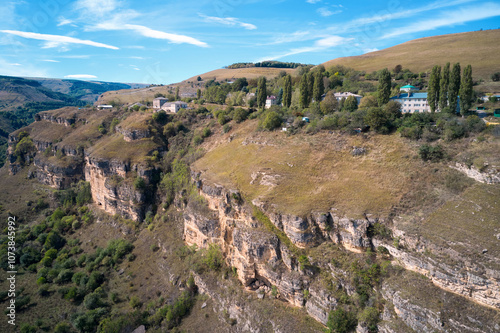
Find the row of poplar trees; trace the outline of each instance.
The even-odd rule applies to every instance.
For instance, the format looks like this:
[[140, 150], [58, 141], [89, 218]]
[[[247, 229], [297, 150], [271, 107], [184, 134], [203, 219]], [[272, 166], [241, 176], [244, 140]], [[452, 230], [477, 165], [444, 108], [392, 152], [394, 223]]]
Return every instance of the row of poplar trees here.
[[447, 107], [450, 107], [452, 112], [454, 112], [456, 108], [457, 102], [459, 99], [460, 112], [463, 117], [471, 106], [473, 101], [473, 90], [472, 69], [471, 65], [467, 65], [464, 69], [461, 77], [461, 70], [460, 63], [454, 64], [450, 73], [450, 63], [447, 63], [442, 70], [441, 66], [437, 65], [433, 67], [430, 76], [428, 86], [428, 96], [427, 100], [432, 113], [438, 109], [442, 111]]

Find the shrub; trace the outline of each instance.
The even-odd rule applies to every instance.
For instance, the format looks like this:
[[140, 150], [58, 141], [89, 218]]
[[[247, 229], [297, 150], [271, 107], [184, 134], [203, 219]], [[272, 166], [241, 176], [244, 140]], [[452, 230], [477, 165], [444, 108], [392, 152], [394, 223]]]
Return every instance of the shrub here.
[[97, 309], [95, 308], [101, 307], [102, 303], [99, 293], [93, 292], [84, 297], [83, 303], [86, 308], [90, 310]]
[[448, 121], [444, 126], [444, 136], [445, 140], [450, 141], [460, 138], [465, 136], [466, 132], [465, 127], [459, 122], [455, 120], [453, 121]]
[[425, 144], [419, 148], [419, 155], [422, 160], [427, 161], [436, 162], [444, 158], [444, 149], [439, 145], [433, 146]]
[[246, 120], [248, 116], [248, 112], [245, 109], [241, 108], [236, 108], [233, 114], [233, 120], [234, 120], [238, 123], [242, 122]]
[[467, 117], [466, 122], [467, 130], [470, 132], [475, 133], [479, 133], [483, 131], [486, 127], [486, 125], [484, 121], [477, 116], [476, 115], [472, 115]]
[[223, 127], [223, 131], [224, 133], [228, 133], [231, 129], [231, 126], [229, 124], [225, 124]]
[[380, 319], [379, 318], [379, 313], [377, 309], [373, 307], [366, 307], [359, 315], [358, 320], [362, 323], [368, 328], [369, 332], [377, 332], [377, 325]]
[[215, 244], [210, 244], [208, 249], [206, 251], [203, 262], [209, 269], [214, 270], [218, 270], [222, 267], [223, 261], [223, 259], [221, 251], [219, 247]]
[[57, 324], [54, 329], [54, 333], [70, 333], [71, 331], [71, 327], [68, 323], [64, 322], [61, 322]]
[[193, 139], [194, 146], [195, 145], [201, 145], [199, 144], [203, 143], [203, 138], [199, 135], [195, 135]]
[[144, 190], [146, 186], [145, 180], [141, 177], [139, 176], [135, 179], [134, 184], [134, 188], [137, 190]]
[[142, 302], [140, 300], [137, 296], [132, 296], [130, 299], [129, 303], [131, 307], [135, 309], [136, 308], [140, 308], [142, 306]]
[[282, 121], [281, 117], [274, 111], [269, 111], [271, 112], [268, 112], [264, 119], [262, 123], [262, 128], [266, 130], [271, 131], [276, 128], [277, 128], [281, 125]]
[[205, 127], [202, 131], [202, 135], [201, 133], [202, 138], [206, 138], [210, 136], [212, 133], [210, 129], [211, 128]]
[[357, 321], [355, 316], [353, 313], [345, 311], [343, 308], [339, 307], [337, 309], [330, 312], [328, 318], [327, 326], [332, 332], [339, 333], [346, 333], [351, 331], [355, 329], [357, 325]]
[[49, 286], [45, 284], [40, 286], [37, 292], [39, 296], [46, 297], [50, 295]]
[[57, 278], [56, 277], [56, 282], [59, 284], [67, 283], [67, 282], [71, 281], [73, 274], [72, 270], [68, 269], [63, 269], [59, 274]]

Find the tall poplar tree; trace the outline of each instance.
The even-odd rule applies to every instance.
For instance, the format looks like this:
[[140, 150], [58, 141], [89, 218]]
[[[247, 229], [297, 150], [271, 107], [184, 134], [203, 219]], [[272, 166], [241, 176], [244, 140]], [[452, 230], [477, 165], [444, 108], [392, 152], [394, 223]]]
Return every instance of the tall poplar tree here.
[[309, 93], [308, 78], [308, 74], [306, 73], [302, 75], [300, 82], [300, 106], [303, 108], [307, 108], [309, 105]]
[[321, 102], [321, 96], [322, 96], [324, 92], [324, 88], [323, 77], [322, 73], [318, 70], [314, 75], [314, 76], [313, 99], [317, 102]]
[[428, 93], [427, 100], [431, 111], [433, 114], [436, 110], [438, 105], [439, 99], [440, 81], [441, 71], [441, 67], [437, 65], [435, 65], [432, 69], [428, 85]]
[[260, 107], [264, 107], [266, 102], [267, 96], [266, 79], [265, 77], [261, 77], [258, 82], [257, 95], [257, 106]]
[[460, 63], [455, 63], [451, 71], [450, 76], [448, 94], [448, 104], [452, 111], [452, 113], [456, 113], [457, 103], [460, 86]]
[[472, 105], [473, 97], [473, 87], [472, 72], [472, 68], [470, 64], [464, 68], [461, 82], [459, 96], [460, 94], [460, 112], [463, 118], [466, 113]]
[[381, 106], [389, 102], [390, 95], [391, 91], [391, 77], [390, 73], [387, 68], [384, 68], [381, 72], [379, 76], [379, 80], [377, 90], [378, 94], [377, 99], [378, 105]]
[[291, 103], [292, 95], [292, 82], [291, 77], [289, 74], [285, 76], [284, 83], [283, 103], [284, 106], [286, 107], [290, 107]]
[[314, 86], [314, 76], [312, 72], [308, 72], [307, 75], [308, 94], [308, 105], [312, 102]]
[[438, 106], [441, 111], [448, 105], [448, 88], [449, 84], [450, 68], [450, 64], [449, 62], [444, 66], [443, 71], [441, 76], [440, 85], [439, 102]]

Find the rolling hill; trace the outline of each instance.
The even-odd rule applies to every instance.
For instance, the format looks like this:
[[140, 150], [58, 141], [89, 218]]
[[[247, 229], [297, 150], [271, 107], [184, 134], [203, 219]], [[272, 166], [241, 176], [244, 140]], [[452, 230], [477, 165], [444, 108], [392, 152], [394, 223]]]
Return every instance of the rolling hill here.
[[447, 62], [454, 63], [459, 62], [463, 65], [471, 64], [473, 68], [473, 76], [477, 79], [490, 80], [491, 73], [500, 72], [500, 62], [498, 61], [500, 33], [499, 29], [480, 31], [443, 35], [416, 39], [385, 49], [357, 56], [337, 58], [323, 63], [326, 68], [336, 65], [342, 65], [356, 69], [371, 72], [386, 68], [392, 69], [399, 64], [413, 72], [428, 72], [436, 64], [443, 65]]

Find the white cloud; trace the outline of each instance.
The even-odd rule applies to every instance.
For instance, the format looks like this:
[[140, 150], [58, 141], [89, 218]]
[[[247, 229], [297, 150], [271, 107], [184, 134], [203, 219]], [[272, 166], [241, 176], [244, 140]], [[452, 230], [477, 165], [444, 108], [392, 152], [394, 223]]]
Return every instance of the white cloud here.
[[95, 79], [98, 77], [94, 75], [84, 74], [74, 74], [72, 75], [68, 75], [64, 76], [64, 78], [71, 79]]
[[379, 49], [377, 48], [364, 48], [363, 51], [365, 54], [367, 53], [379, 51]]
[[316, 52], [324, 51], [332, 47], [341, 45], [350, 42], [354, 40], [353, 38], [347, 38], [334, 35], [324, 37], [320, 39], [316, 40], [312, 46], [303, 47], [299, 48], [294, 48], [285, 53], [277, 55], [262, 58], [255, 62], [259, 62], [267, 60], [274, 60], [282, 58], [289, 56], [303, 53]]
[[433, 30], [440, 27], [464, 24], [466, 22], [479, 20], [493, 17], [500, 16], [500, 5], [493, 3], [486, 3], [470, 7], [463, 8], [453, 11], [449, 11], [441, 13], [441, 16], [434, 18], [415, 22], [396, 29], [382, 36], [381, 39], [385, 39], [407, 34], [418, 32]]
[[201, 47], [208, 47], [208, 44], [192, 37], [181, 35], [168, 33], [161, 31], [151, 29], [145, 26], [132, 24], [120, 24], [116, 22], [105, 22], [94, 25], [88, 29], [93, 30], [130, 30], [135, 32], [145, 37], [167, 40], [171, 42], [176, 44], [185, 43], [195, 45]]
[[321, 2], [321, 0], [306, 0], [306, 2], [311, 4], [315, 4], [319, 2]]
[[58, 22], [60, 22], [56, 25], [59, 26], [69, 25], [76, 26], [73, 23], [73, 21], [69, 19], [67, 19], [61, 16], [61, 17], [58, 18]]
[[332, 11], [330, 10], [326, 7], [322, 7], [317, 10], [317, 11], [321, 16], [326, 17], [341, 13], [343, 11], [339, 9]]
[[204, 18], [206, 22], [217, 23], [226, 25], [231, 26], [239, 26], [244, 28], [248, 30], [253, 30], [258, 28], [256, 26], [252, 24], [239, 21], [237, 18], [229, 17], [224, 18], [218, 17], [208, 16], [201, 14], [197, 14], [201, 17]]
[[128, 58], [133, 59], [143, 60], [146, 58], [139, 56], [131, 56]]
[[84, 15], [91, 17], [96, 17], [100, 18], [113, 12], [119, 7], [120, 3], [115, 0], [78, 0], [75, 4], [75, 8], [82, 11]]
[[9, 30], [0, 30], [0, 32], [17, 36], [29, 39], [42, 40], [47, 42], [44, 47], [45, 48], [55, 47], [57, 46], [69, 44], [78, 44], [91, 46], [112, 49], [117, 50], [120, 48], [113, 46], [88, 40], [84, 40], [66, 36], [56, 35], [42, 34], [38, 33], [28, 32]]
[[61, 62], [60, 61], [49, 59], [43, 59], [40, 61], [48, 62], [57, 63]]
[[[407, 10], [402, 10], [391, 13], [389, 10], [370, 17], [356, 19], [350, 22], [354, 25], [363, 25], [377, 23], [386, 21], [414, 16], [420, 13], [447, 7], [454, 6], [470, 2], [476, 0], [456, 0], [452, 1], [448, 1], [444, 2], [440, 1], [428, 4], [422, 7], [413, 7]], [[404, 8], [404, 3], [401, 8]]]

